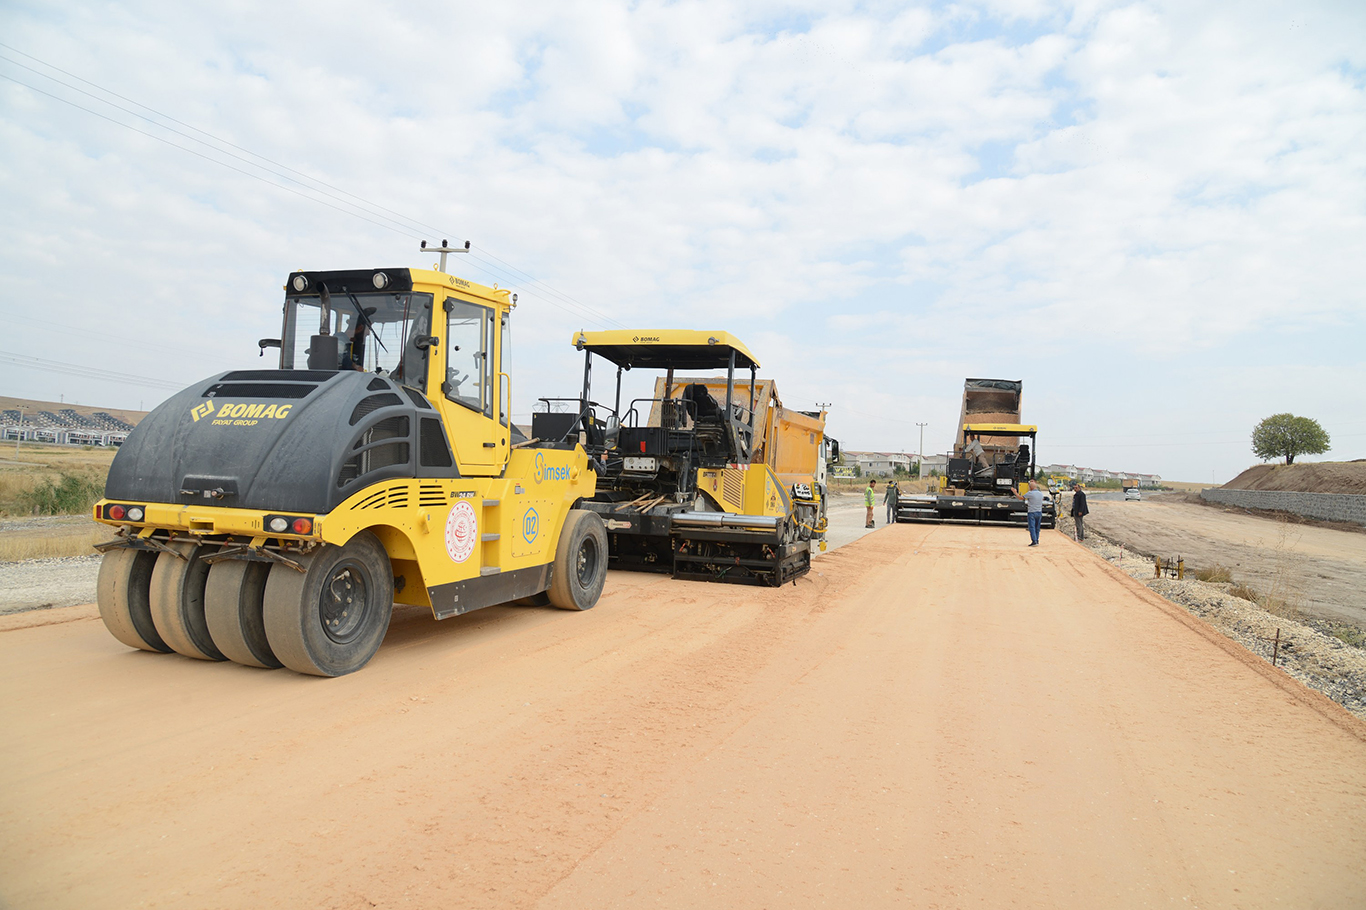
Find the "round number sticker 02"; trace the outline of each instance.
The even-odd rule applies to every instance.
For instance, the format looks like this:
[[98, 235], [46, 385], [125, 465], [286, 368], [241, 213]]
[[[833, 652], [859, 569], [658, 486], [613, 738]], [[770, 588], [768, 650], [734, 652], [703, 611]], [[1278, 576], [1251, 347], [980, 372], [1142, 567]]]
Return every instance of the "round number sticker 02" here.
[[446, 548], [451, 559], [458, 563], [462, 563], [468, 559], [473, 551], [478, 534], [478, 524], [475, 511], [468, 501], [460, 500], [453, 506], [446, 522], [445, 535]]

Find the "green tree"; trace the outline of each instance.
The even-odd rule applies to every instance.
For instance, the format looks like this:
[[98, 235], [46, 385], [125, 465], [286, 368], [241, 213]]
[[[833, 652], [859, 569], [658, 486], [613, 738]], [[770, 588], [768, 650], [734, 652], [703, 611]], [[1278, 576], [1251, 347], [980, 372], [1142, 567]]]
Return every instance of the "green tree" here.
[[1292, 464], [1296, 456], [1303, 454], [1320, 454], [1330, 450], [1330, 439], [1328, 434], [1315, 419], [1282, 413], [1267, 417], [1255, 427], [1252, 434], [1252, 450], [1262, 461], [1284, 457], [1287, 465]]

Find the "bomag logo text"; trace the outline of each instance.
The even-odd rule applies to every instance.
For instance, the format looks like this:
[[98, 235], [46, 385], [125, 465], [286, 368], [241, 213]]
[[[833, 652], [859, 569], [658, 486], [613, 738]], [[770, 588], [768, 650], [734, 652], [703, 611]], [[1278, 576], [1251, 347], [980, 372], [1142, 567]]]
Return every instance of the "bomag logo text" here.
[[[293, 404], [250, 404], [225, 402], [219, 404], [216, 415], [212, 421], [212, 425], [225, 426], [253, 426], [263, 420], [275, 419], [279, 420], [286, 419], [292, 411]], [[195, 421], [214, 413], [212, 402], [205, 402], [191, 410]]]
[[633, 342], [638, 343], [660, 343], [660, 336], [647, 336], [633, 336]]

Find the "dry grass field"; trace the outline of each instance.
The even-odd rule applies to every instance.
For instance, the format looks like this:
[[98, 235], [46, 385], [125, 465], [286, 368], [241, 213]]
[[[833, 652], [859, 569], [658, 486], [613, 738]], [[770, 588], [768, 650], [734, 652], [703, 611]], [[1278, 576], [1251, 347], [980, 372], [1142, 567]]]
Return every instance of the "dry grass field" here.
[[12, 444], [0, 449], [0, 561], [92, 554], [91, 544], [109, 536], [108, 531], [96, 525], [87, 517], [90, 506], [103, 488], [104, 481], [116, 450], [110, 449], [58, 446], [24, 442], [16, 453]]

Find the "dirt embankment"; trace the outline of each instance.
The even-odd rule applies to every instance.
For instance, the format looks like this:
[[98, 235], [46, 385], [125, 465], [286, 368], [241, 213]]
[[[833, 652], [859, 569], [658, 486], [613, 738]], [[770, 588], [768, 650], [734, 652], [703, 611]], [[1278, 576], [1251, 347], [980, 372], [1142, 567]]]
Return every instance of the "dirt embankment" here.
[[1340, 462], [1336, 463], [1308, 463], [1287, 465], [1267, 464], [1251, 467], [1224, 485], [1225, 489], [1305, 492], [1318, 493], [1341, 493], [1366, 495], [1366, 462]]
[[1189, 570], [1228, 567], [1235, 579], [1261, 592], [1277, 591], [1307, 616], [1348, 623], [1366, 630], [1366, 535], [1332, 528], [1291, 523], [1238, 510], [1212, 508], [1183, 500], [1174, 495], [1133, 502], [1092, 500], [1086, 527], [1127, 548], [1150, 556], [1183, 557]]

